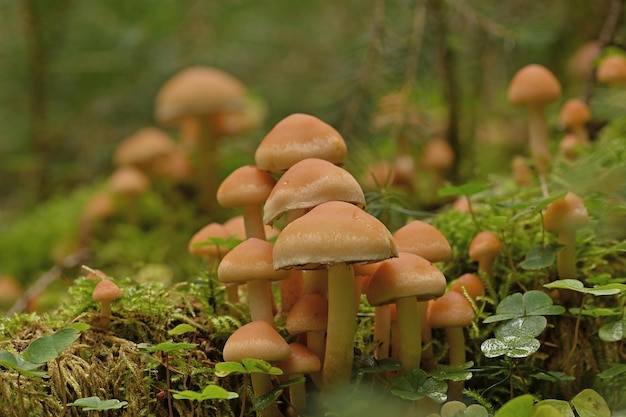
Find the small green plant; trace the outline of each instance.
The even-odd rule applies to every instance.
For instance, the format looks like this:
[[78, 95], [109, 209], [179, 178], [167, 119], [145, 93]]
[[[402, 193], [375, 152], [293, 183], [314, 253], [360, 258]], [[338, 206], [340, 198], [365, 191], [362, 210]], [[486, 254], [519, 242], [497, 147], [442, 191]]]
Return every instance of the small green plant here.
[[129, 403], [126, 401], [120, 401], [116, 399], [103, 400], [96, 396], [91, 396], [93, 397], [81, 398], [71, 403], [67, 404], [69, 406], [81, 407], [83, 411], [103, 411], [119, 409], [126, 407]]

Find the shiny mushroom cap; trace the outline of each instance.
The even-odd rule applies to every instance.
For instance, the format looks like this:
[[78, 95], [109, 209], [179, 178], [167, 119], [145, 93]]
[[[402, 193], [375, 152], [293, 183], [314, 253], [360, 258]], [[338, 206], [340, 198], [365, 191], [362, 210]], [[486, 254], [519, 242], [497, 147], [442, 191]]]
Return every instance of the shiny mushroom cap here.
[[490, 231], [482, 231], [476, 235], [470, 244], [468, 253], [470, 258], [475, 261], [479, 261], [482, 259], [491, 259], [496, 257], [500, 254], [502, 249], [501, 242], [497, 235]]
[[345, 263], [374, 262], [397, 256], [397, 248], [392, 235], [383, 223], [373, 216], [353, 204], [339, 201], [333, 201], [320, 204], [304, 215], [288, 224], [278, 236], [274, 248], [274, 265], [277, 269], [298, 267], [304, 269], [314, 269], [326, 265]]
[[231, 235], [227, 228], [221, 224], [213, 222], [199, 229], [194, 235], [193, 235], [188, 244], [188, 252], [194, 256], [209, 260], [220, 260], [229, 250], [229, 248], [221, 244], [211, 243], [211, 238], [225, 239], [229, 238]]
[[93, 301], [98, 302], [110, 302], [117, 299], [121, 297], [122, 293], [120, 288], [114, 283], [108, 279], [103, 279], [98, 282], [94, 288], [92, 295]]
[[253, 237], [242, 242], [225, 255], [222, 259], [218, 267], [217, 273], [220, 281], [225, 284], [239, 284], [254, 280], [269, 280], [273, 281], [287, 279], [290, 272], [282, 270], [275, 270], [272, 257], [274, 245], [267, 241]]
[[294, 164], [279, 179], [265, 202], [263, 220], [267, 224], [271, 224], [286, 212], [294, 210], [306, 210], [328, 201], [345, 201], [356, 205], [362, 209], [365, 205], [365, 198], [362, 190], [356, 179], [346, 170], [328, 161], [317, 158], [308, 158]]
[[470, 325], [475, 318], [475, 313], [471, 305], [464, 295], [455, 291], [448, 291], [441, 297], [429, 304], [428, 320], [431, 327], [436, 328], [464, 327]]
[[307, 374], [319, 371], [321, 368], [321, 361], [314, 353], [305, 346], [297, 342], [289, 343], [290, 351], [290, 355], [288, 359], [275, 362], [275, 366], [281, 369], [285, 374], [290, 375]]
[[328, 320], [328, 303], [327, 299], [319, 294], [311, 293], [302, 295], [302, 296], [292, 307], [287, 316], [285, 325], [288, 332], [293, 335], [313, 331], [325, 331]]
[[622, 85], [626, 83], [626, 56], [616, 54], [614, 55], [610, 55], [602, 59], [597, 67], [596, 76], [597, 80], [601, 83], [608, 84]]
[[276, 330], [268, 323], [262, 320], [257, 320], [246, 324], [233, 332], [226, 342], [223, 349], [223, 356], [225, 361], [231, 361], [240, 362], [244, 359], [251, 358], [269, 361], [278, 361], [287, 360], [291, 352], [288, 344]]
[[485, 294], [485, 290], [484, 285], [480, 278], [476, 275], [471, 273], [465, 273], [451, 283], [450, 287], [450, 291], [455, 291], [463, 294], [465, 289], [470, 297], [474, 299]]
[[297, 113], [288, 116], [278, 122], [262, 140], [255, 153], [255, 163], [260, 168], [272, 172], [280, 173], [285, 171], [296, 163], [307, 158], [317, 158], [326, 160], [335, 164], [341, 164], [345, 162], [347, 151], [345, 141], [336, 129], [314, 116]]
[[555, 200], [548, 205], [544, 217], [544, 226], [547, 232], [556, 233], [563, 231], [574, 231], [586, 226], [589, 222], [589, 216], [583, 200], [576, 194], [569, 192], [563, 198]]
[[120, 142], [117, 146], [114, 153], [114, 163], [117, 165], [133, 165], [141, 168], [148, 166], [160, 158], [170, 154], [175, 150], [176, 146], [175, 142], [163, 131], [155, 127], [144, 127], [134, 133]]
[[227, 177], [223, 181], [220, 185], [217, 191], [217, 200], [220, 205], [226, 208], [233, 208], [257, 205], [262, 206], [270, 194], [276, 182], [274, 178], [269, 173], [254, 166], [249, 165], [240, 167], [235, 170]]
[[443, 234], [436, 228], [430, 224], [419, 220], [414, 220], [399, 229], [394, 233], [394, 238], [398, 247], [399, 251], [408, 252], [421, 256], [431, 262], [448, 261], [452, 255], [450, 244]]
[[442, 272], [431, 263], [422, 257], [408, 252], [399, 252], [399, 257], [383, 261], [372, 277], [367, 287], [366, 294], [369, 303], [373, 306], [390, 304], [401, 298], [410, 297], [415, 297], [419, 300], [423, 301], [437, 297], [444, 293], [446, 286], [446, 280]]

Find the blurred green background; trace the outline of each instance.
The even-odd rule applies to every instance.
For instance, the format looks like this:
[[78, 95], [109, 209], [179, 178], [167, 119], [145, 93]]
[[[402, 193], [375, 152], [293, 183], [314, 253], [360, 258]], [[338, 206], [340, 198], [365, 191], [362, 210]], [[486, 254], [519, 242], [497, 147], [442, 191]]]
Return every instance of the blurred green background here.
[[[241, 80], [265, 107], [266, 117], [261, 126], [234, 139], [220, 169], [222, 178], [234, 167], [253, 162], [254, 148], [278, 120], [293, 112], [310, 113], [335, 126], [344, 136], [350, 149], [385, 149], [391, 133], [372, 130], [372, 120], [379, 98], [404, 87], [409, 90], [412, 103], [423, 113], [426, 128], [413, 132], [412, 144], [439, 134], [454, 142], [458, 152], [455, 182], [463, 182], [486, 173], [509, 170], [508, 159], [499, 157], [525, 151], [524, 114], [506, 103], [506, 88], [514, 71], [533, 61], [549, 67], [563, 83], [563, 99], [581, 95], [586, 82], [569, 71], [572, 55], [584, 42], [598, 38], [612, 0], [553, 0], [549, 2], [521, 0], [415, 0], [345, 0], [201, 1], [113, 0], [102, 1], [42, 0], [0, 0], [0, 235], [0, 249], [4, 251], [0, 272], [21, 275], [24, 282], [55, 260], [48, 250], [60, 236], [71, 233], [71, 222], [78, 214], [81, 206], [62, 203], [67, 197], [83, 203], [92, 188], [112, 172], [112, 152], [118, 142], [145, 126], [154, 125], [153, 105], [156, 92], [169, 77], [189, 65], [209, 65], [225, 70]], [[194, 229], [209, 219], [194, 219], [182, 233], [182, 243]], [[618, 44], [624, 41], [624, 30], [619, 26], [613, 39]], [[357, 171], [360, 163], [357, 156], [348, 163]], [[558, 106], [554, 105], [549, 116], [554, 123]], [[17, 237], [27, 241], [15, 247]], [[36, 212], [45, 203], [46, 212]]]

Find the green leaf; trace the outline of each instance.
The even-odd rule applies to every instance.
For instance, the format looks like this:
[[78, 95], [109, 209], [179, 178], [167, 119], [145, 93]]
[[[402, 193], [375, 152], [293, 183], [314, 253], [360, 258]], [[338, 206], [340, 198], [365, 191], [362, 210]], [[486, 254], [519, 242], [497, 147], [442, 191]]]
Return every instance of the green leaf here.
[[616, 321], [610, 322], [603, 325], [599, 330], [598, 334], [600, 339], [606, 342], [616, 342], [621, 340], [626, 337], [626, 320], [618, 320]]
[[561, 414], [560, 410], [551, 405], [545, 404], [533, 407], [533, 409], [531, 413], [531, 417], [573, 417], [573, 413], [571, 413], [571, 408], [570, 411], [571, 414]]
[[189, 324], [184, 323], [178, 325], [172, 329], [167, 332], [169, 336], [180, 335], [187, 333], [192, 333], [196, 331], [194, 327]]
[[414, 401], [427, 397], [439, 403], [446, 401], [447, 397], [447, 383], [437, 380], [428, 376], [425, 371], [418, 369], [411, 369], [406, 374], [394, 377], [391, 386], [391, 393], [403, 399]]
[[524, 336], [520, 337], [512, 336], [506, 336], [502, 338], [493, 338], [485, 340], [481, 345], [481, 349], [486, 356], [491, 358], [505, 355], [511, 358], [522, 358], [527, 357], [535, 353], [540, 347], [540, 342], [535, 338]]
[[483, 406], [478, 404], [472, 404], [467, 407], [467, 408], [465, 412], [465, 417], [488, 417], [489, 413], [487, 409]]
[[494, 417], [529, 417], [531, 413], [534, 402], [533, 396], [529, 394], [526, 394], [521, 396], [514, 398], [510, 400], [506, 403], [495, 413]]
[[565, 382], [574, 381], [576, 378], [559, 371], [542, 371], [531, 375], [531, 377], [539, 380], [543, 380], [553, 382]]
[[67, 328], [70, 328], [75, 330], [79, 332], [82, 332], [87, 330], [91, 328], [91, 327], [89, 324], [77, 322], [78, 323], [73, 323], [67, 326]]
[[525, 336], [532, 337], [536, 337], [544, 331], [547, 325], [547, 319], [543, 316], [529, 316], [525, 317], [519, 317], [502, 323], [496, 328], [495, 333], [496, 338], [500, 339], [507, 336], [521, 337]]
[[597, 317], [602, 317], [617, 316], [621, 314], [621, 311], [617, 308], [595, 307], [597, 306], [585, 304], [582, 310], [578, 307], [573, 307], [568, 309], [568, 312], [573, 315], [576, 316], [580, 314], [584, 316]]
[[470, 183], [459, 186], [452, 186], [444, 187], [438, 190], [438, 194], [440, 197], [463, 196], [461, 195], [470, 196], [476, 194], [485, 190], [489, 187], [485, 184], [477, 183]]
[[206, 400], [223, 399], [229, 400], [234, 399], [239, 397], [237, 393], [228, 391], [220, 386], [214, 385], [208, 385], [200, 392], [192, 391], [188, 390], [180, 391], [174, 391], [173, 398], [178, 399], [182, 399], [201, 402]]
[[530, 316], [556, 315], [561, 314], [565, 311], [564, 307], [554, 305], [552, 299], [544, 292], [537, 290], [530, 290], [523, 294], [519, 293], [512, 294], [504, 298], [499, 304], [496, 309], [496, 314], [486, 318], [483, 323], [490, 323], [500, 321], [509, 320], [520, 317]]
[[11, 369], [17, 372], [22, 375], [27, 376], [35, 376], [42, 377], [46, 375], [46, 373], [42, 371], [37, 371], [36, 369], [43, 365], [29, 362], [24, 359], [20, 356], [16, 356], [9, 352], [5, 350], [0, 350], [0, 364], [6, 368]]
[[455, 401], [449, 401], [442, 405], [439, 413], [441, 417], [464, 417], [467, 407], [463, 402], [454, 400]]
[[256, 398], [254, 402], [254, 406], [253, 406], [256, 411], [260, 411], [265, 409], [272, 404], [279, 398], [283, 391], [283, 388], [279, 386], [275, 387], [267, 393]]
[[474, 366], [474, 361], [469, 361], [461, 365], [451, 365], [437, 364], [436, 370], [430, 373], [432, 377], [438, 380], [465, 381], [472, 379], [473, 373], [468, 370]]
[[572, 404], [579, 417], [611, 417], [611, 411], [602, 396], [592, 389], [585, 389], [575, 396], [571, 401]]
[[126, 401], [120, 401], [116, 399], [103, 400], [96, 396], [91, 397], [82, 398], [75, 401], [66, 405], [71, 406], [82, 407], [82, 411], [103, 411], [107, 410], [120, 409], [126, 406], [129, 403]]
[[402, 368], [401, 364], [398, 360], [390, 358], [383, 358], [381, 359], [372, 361], [373, 364], [370, 366], [360, 366], [359, 369], [362, 372], [368, 374], [373, 373], [377, 373], [397, 371]]
[[149, 352], [170, 352], [191, 349], [197, 347], [197, 344], [185, 343], [176, 343], [170, 341], [154, 345], [143, 343], [137, 344], [138, 348], [146, 350]]
[[242, 359], [242, 363], [247, 372], [252, 373], [263, 373], [273, 375], [281, 375], [284, 373], [280, 368], [274, 367], [268, 362], [259, 359], [247, 358]]
[[30, 344], [22, 353], [23, 358], [29, 362], [43, 364], [56, 358], [76, 340], [80, 335], [76, 329], [72, 328], [64, 328], [52, 334], [41, 337], [32, 341]]
[[[554, 409], [558, 411], [558, 416], [567, 417], [575, 417], [572, 409], [569, 403], [565, 401], [552, 399], [548, 399], [537, 402], [534, 406], [533, 411], [530, 417], [534, 417], [538, 416], [537, 409], [543, 406], [547, 406]], [[552, 415], [550, 414], [543, 414], [546, 415]]]
[[[565, 279], [561, 280], [558, 280], [548, 284], [545, 284], [544, 287], [551, 289], [567, 289], [586, 294], [595, 295], [595, 296], [614, 295], [618, 294], [621, 292], [620, 288], [614, 287], [615, 284], [604, 285], [591, 288], [584, 287], [584, 285], [581, 281], [573, 279]], [[621, 283], [616, 285], [622, 285]]]
[[220, 362], [215, 364], [215, 370], [216, 370], [215, 374], [219, 377], [224, 377], [230, 374], [242, 374], [247, 372], [244, 367], [241, 363], [237, 362]]
[[621, 374], [626, 373], [626, 364], [615, 364], [610, 367], [611, 368], [606, 369], [598, 374], [597, 376], [602, 379], [610, 379], [616, 376]]
[[530, 248], [526, 255], [524, 260], [520, 263], [520, 267], [526, 270], [538, 270], [546, 268], [552, 265], [556, 261], [555, 245], [549, 245], [543, 246], [541, 245], [537, 245]]

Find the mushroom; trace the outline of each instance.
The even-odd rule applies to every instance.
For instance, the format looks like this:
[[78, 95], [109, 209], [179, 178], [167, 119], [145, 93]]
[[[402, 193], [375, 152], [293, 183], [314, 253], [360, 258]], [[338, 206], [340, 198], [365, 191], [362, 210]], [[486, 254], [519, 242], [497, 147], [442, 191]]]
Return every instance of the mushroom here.
[[508, 91], [508, 98], [510, 103], [515, 106], [524, 106], [528, 108], [529, 136], [530, 150], [541, 184], [544, 196], [548, 195], [546, 180], [551, 161], [551, 155], [549, 147], [544, 111], [545, 105], [557, 99], [561, 93], [561, 86], [556, 77], [546, 67], [536, 64], [530, 64], [520, 69], [511, 80]]
[[140, 129], [120, 142], [115, 149], [114, 154], [114, 163], [118, 166], [130, 165], [138, 168], [149, 175], [155, 174], [155, 168], [159, 163], [159, 161], [166, 158], [173, 152], [176, 147], [175, 143], [165, 132], [158, 128], [150, 126]]
[[558, 148], [560, 153], [569, 160], [575, 160], [579, 156], [581, 148], [589, 146], [589, 143], [585, 144], [578, 136], [572, 133], [568, 133], [560, 140]]
[[247, 165], [238, 168], [225, 178], [217, 190], [217, 201], [222, 207], [231, 208], [242, 208], [246, 234], [247, 238], [255, 237], [261, 239], [266, 239], [265, 228], [262, 218], [262, 208], [276, 182], [274, 178], [267, 172], [254, 166]]
[[612, 54], [601, 59], [596, 70], [596, 79], [601, 83], [613, 86], [624, 86], [626, 83], [626, 56], [619, 54]]
[[323, 388], [336, 387], [349, 382], [353, 362], [354, 336], [356, 328], [355, 314], [356, 306], [354, 294], [355, 284], [352, 263], [380, 261], [397, 255], [396, 245], [390, 232], [378, 219], [352, 204], [339, 201], [333, 201], [320, 204], [299, 218], [288, 224], [278, 236], [274, 248], [274, 267], [278, 269], [287, 268], [298, 268], [305, 269], [328, 268], [328, 322], [326, 351], [323, 368]]
[[561, 250], [557, 252], [557, 263], [558, 275], [560, 279], [576, 279], [577, 275], [576, 266], [576, 231], [581, 228], [585, 227], [589, 222], [589, 217], [583, 200], [576, 194], [569, 192], [564, 197], [553, 201], [547, 206], [543, 219], [545, 230], [549, 232], [558, 234], [558, 243], [564, 246]]
[[193, 154], [193, 164], [200, 192], [200, 205], [206, 211], [211, 212], [215, 207], [216, 176], [217, 156], [217, 140], [223, 133], [221, 118], [234, 114], [242, 114], [245, 110], [245, 101], [246, 89], [242, 82], [224, 71], [210, 67], [194, 66], [182, 70], [167, 80], [158, 92], [155, 102], [155, 119], [162, 125], [179, 127], [183, 141]]
[[[428, 317], [429, 323], [432, 328], [445, 328], [448, 341], [449, 351], [449, 365], [461, 365], [466, 362], [465, 339], [463, 327], [468, 326], [472, 323], [475, 318], [475, 313], [471, 305], [464, 295], [455, 291], [448, 291], [444, 295], [430, 303]], [[462, 398], [463, 382], [450, 381], [448, 387], [448, 400], [459, 400]]]
[[559, 114], [559, 118], [560, 122], [567, 131], [575, 135], [583, 146], [588, 146], [589, 142], [589, 134], [587, 130], [586, 125], [591, 119], [589, 107], [582, 99], [570, 99], [563, 105]]
[[257, 148], [255, 154], [255, 163], [260, 168], [277, 174], [285, 171], [300, 160], [308, 158], [317, 158], [326, 160], [335, 164], [342, 164], [346, 158], [347, 148], [344, 140], [336, 129], [314, 116], [306, 114], [296, 113], [288, 116], [277, 123], [263, 139]]
[[[289, 344], [290, 350], [290, 355], [287, 360], [275, 362], [275, 365], [283, 371], [285, 375], [294, 378], [319, 371], [321, 368], [321, 363], [319, 357], [302, 344], [295, 342]], [[289, 398], [291, 410], [295, 416], [301, 416], [306, 415], [307, 408], [306, 389], [306, 383], [303, 381], [289, 386]]]
[[427, 301], [443, 294], [446, 286], [446, 280], [440, 270], [427, 260], [420, 256], [410, 253], [400, 251], [398, 257], [382, 262], [372, 277], [367, 288], [366, 295], [369, 303], [373, 306], [395, 303], [397, 315], [400, 344], [398, 348], [400, 360], [405, 371], [420, 368], [422, 347], [421, 332], [421, 322], [418, 307], [418, 301]]
[[274, 320], [271, 285], [271, 281], [286, 279], [289, 275], [289, 271], [274, 270], [272, 254], [274, 245], [264, 240], [256, 238], [249, 238], [235, 247], [222, 258], [217, 271], [219, 280], [225, 284], [247, 284], [249, 306], [252, 320], [264, 320], [274, 327]]
[[474, 301], [480, 296], [484, 295], [485, 289], [483, 283], [477, 275], [470, 273], [465, 273], [452, 282], [449, 289], [451, 291], [455, 291], [463, 294], [467, 293]]
[[100, 303], [101, 307], [100, 315], [98, 321], [98, 326], [104, 329], [108, 328], [111, 318], [111, 302], [122, 297], [121, 289], [109, 279], [102, 279], [95, 285], [92, 296], [93, 301]]
[[[288, 359], [291, 353], [289, 346], [279, 333], [270, 325], [266, 322], [262, 320], [256, 320], [244, 325], [231, 334], [224, 346], [223, 351], [223, 357], [225, 361], [241, 362], [243, 359], [250, 358], [262, 360], [269, 362], [283, 361]], [[255, 396], [258, 398], [268, 393], [274, 388], [270, 377], [267, 373], [252, 372], [250, 375]], [[260, 413], [262, 417], [282, 417], [275, 402], [264, 409]]]
[[478, 262], [478, 272], [480, 277], [485, 283], [491, 296], [494, 296], [493, 279], [493, 263], [495, 258], [501, 253], [502, 249], [501, 241], [495, 233], [491, 231], [482, 231], [477, 234], [470, 243], [468, 252], [470, 259]]
[[512, 158], [511, 163], [511, 169], [514, 180], [516, 184], [523, 187], [527, 187], [533, 184], [533, 174], [524, 157], [520, 155], [517, 155]]
[[433, 182], [433, 190], [435, 191], [442, 187], [444, 183], [446, 175], [454, 165], [455, 157], [454, 151], [448, 142], [445, 139], [437, 138], [427, 142], [422, 152], [421, 165], [432, 174]]

